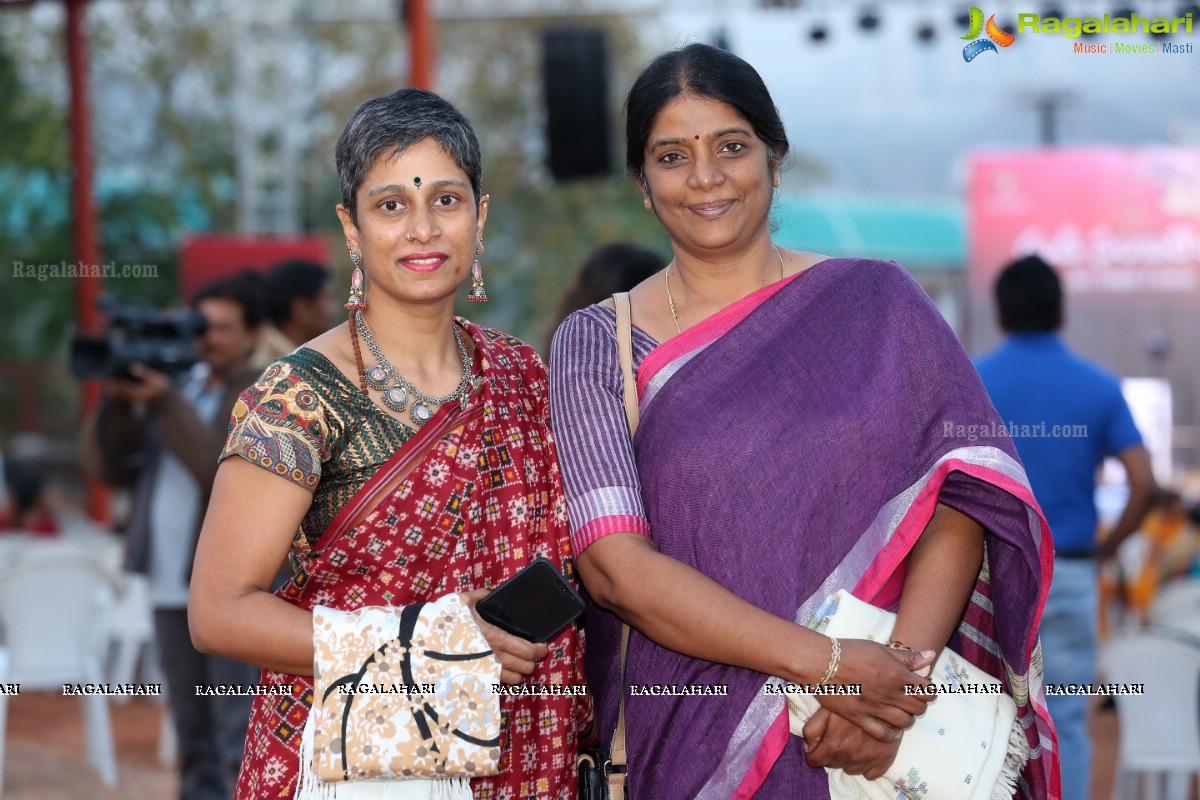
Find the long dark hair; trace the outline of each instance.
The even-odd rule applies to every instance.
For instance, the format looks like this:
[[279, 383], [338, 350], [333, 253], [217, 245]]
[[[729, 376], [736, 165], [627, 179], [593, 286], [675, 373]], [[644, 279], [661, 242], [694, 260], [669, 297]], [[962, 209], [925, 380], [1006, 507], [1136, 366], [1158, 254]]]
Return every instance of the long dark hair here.
[[733, 108], [750, 123], [758, 137], [768, 145], [771, 166], [772, 170], [781, 164], [790, 148], [782, 119], [761, 77], [750, 64], [730, 52], [705, 44], [696, 43], [664, 53], [653, 60], [636, 80], [626, 100], [626, 173], [638, 180], [642, 179], [646, 145], [656, 116], [662, 108], [681, 94], [690, 94], [723, 102]]

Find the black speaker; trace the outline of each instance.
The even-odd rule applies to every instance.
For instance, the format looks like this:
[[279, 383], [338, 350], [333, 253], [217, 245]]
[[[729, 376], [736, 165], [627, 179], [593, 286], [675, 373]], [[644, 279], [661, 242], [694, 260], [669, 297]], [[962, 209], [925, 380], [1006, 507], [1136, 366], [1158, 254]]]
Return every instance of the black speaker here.
[[543, 83], [547, 117], [548, 168], [555, 178], [577, 178], [611, 173], [609, 113], [608, 108], [607, 43], [604, 30], [583, 28], [557, 28], [546, 31], [543, 36]]

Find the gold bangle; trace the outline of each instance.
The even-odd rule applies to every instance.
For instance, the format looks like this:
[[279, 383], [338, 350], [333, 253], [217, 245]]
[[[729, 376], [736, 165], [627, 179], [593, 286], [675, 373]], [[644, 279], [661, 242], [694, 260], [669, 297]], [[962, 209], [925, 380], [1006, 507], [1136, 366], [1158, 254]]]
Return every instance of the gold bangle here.
[[901, 642], [897, 640], [892, 640], [887, 646], [892, 649], [901, 649], [909, 651], [910, 653], [914, 652], [912, 648], [905, 645]]
[[840, 643], [836, 637], [829, 637], [832, 644], [832, 649], [830, 662], [827, 670], [824, 676], [821, 680], [818, 685], [826, 685], [835, 675], [840, 664], [841, 651], [841, 647]]

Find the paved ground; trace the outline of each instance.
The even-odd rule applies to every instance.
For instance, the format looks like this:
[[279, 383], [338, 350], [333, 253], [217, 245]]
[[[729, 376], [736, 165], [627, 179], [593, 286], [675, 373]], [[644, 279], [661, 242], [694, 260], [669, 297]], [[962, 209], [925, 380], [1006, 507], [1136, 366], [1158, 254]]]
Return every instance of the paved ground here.
[[87, 766], [80, 698], [32, 692], [8, 698], [7, 734], [5, 738], [3, 800], [173, 800], [177, 787], [173, 769], [159, 765], [156, 756], [162, 711], [160, 705], [143, 698], [136, 698], [123, 705], [111, 705], [118, 769], [118, 786], [113, 791], [103, 787]]
[[[5, 743], [3, 797], [8, 800], [174, 800], [176, 788], [174, 770], [159, 764], [156, 756], [162, 707], [146, 699], [131, 699], [127, 704], [111, 706], [120, 776], [116, 790], [106, 790], [87, 768], [80, 699], [41, 693], [28, 693], [9, 698], [7, 733]], [[1117, 760], [1117, 722], [1115, 713], [1096, 714], [1092, 730], [1095, 738], [1095, 783], [1092, 800], [1134, 800], [1130, 798], [1111, 798], [1112, 772]]]

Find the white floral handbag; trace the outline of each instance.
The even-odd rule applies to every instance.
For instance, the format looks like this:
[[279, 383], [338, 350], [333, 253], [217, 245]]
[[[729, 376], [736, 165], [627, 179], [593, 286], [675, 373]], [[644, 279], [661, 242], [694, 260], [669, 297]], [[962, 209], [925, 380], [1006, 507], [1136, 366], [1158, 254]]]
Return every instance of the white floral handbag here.
[[[499, 771], [501, 719], [499, 697], [492, 687], [500, 682], [501, 667], [468, 609], [454, 593], [435, 601], [400, 607], [369, 606], [348, 612], [317, 606], [314, 610], [314, 698], [301, 751], [301, 785], [297, 797], [470, 797], [469, 779]], [[385, 795], [380, 781], [391, 785]]]
[[[1016, 703], [1003, 691], [1003, 684], [945, 647], [935, 664], [929, 680], [938, 685], [939, 694], [913, 726], [904, 733], [895, 761], [883, 776], [873, 781], [846, 774], [843, 770], [827, 768], [831, 800], [1009, 800], [1030, 754], [1029, 744], [1016, 714]], [[817, 613], [815, 629], [830, 636], [889, 642], [897, 615], [869, 605], [842, 590], [829, 597]], [[788, 691], [790, 731], [799, 736], [805, 723], [820, 707], [814, 695]]]

